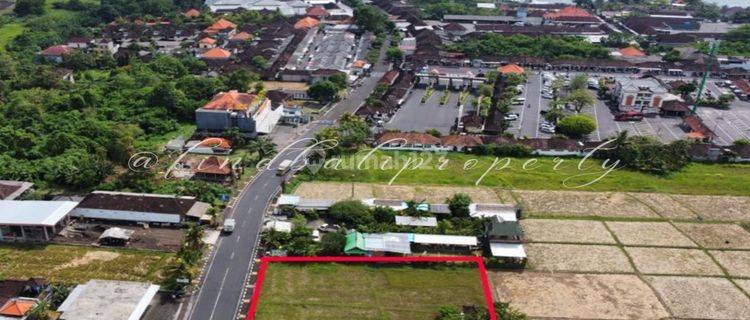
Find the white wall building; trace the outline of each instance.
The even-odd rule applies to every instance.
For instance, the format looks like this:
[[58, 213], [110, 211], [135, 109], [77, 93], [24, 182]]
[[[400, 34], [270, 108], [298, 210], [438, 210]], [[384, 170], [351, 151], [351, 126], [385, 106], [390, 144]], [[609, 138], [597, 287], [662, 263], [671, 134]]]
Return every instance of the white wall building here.
[[668, 94], [668, 90], [660, 82], [653, 78], [632, 79], [628, 78], [618, 78], [613, 94], [617, 99], [620, 111], [627, 112], [658, 113], [664, 101]]

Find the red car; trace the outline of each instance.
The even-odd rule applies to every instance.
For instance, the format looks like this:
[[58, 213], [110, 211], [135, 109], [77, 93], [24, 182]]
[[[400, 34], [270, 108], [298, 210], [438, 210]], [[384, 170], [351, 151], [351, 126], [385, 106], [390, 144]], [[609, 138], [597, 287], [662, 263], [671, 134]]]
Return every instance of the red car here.
[[640, 121], [644, 118], [644, 114], [639, 112], [625, 112], [618, 114], [615, 116], [615, 120], [618, 121]]

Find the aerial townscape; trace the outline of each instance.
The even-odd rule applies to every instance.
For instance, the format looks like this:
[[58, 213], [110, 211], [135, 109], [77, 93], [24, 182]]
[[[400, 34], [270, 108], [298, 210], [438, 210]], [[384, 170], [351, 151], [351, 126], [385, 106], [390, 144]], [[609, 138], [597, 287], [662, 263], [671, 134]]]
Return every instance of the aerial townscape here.
[[235, 320], [358, 319], [383, 320], [658, 319], [750, 320], [750, 0], [0, 0], [0, 320]]

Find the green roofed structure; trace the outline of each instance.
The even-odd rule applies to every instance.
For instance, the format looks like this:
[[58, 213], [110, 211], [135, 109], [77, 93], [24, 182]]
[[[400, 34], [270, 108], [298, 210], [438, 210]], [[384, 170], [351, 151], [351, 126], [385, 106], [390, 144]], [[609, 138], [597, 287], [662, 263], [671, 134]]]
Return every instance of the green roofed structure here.
[[368, 253], [365, 249], [365, 240], [363, 234], [355, 231], [356, 232], [350, 232], [346, 237], [346, 244], [344, 249], [344, 253], [348, 255], [363, 255]]

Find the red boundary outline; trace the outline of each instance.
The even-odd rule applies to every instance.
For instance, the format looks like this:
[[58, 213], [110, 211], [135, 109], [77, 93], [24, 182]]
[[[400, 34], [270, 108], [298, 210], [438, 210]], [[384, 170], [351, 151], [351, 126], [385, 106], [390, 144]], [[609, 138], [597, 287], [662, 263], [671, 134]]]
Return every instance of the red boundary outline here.
[[258, 302], [264, 281], [267, 268], [269, 263], [277, 262], [286, 263], [328, 263], [332, 262], [351, 263], [402, 263], [425, 262], [472, 262], [477, 263], [483, 288], [483, 292], [491, 320], [497, 320], [490, 286], [483, 259], [478, 256], [447, 256], [435, 257], [419, 256], [397, 257], [361, 257], [339, 256], [334, 256], [330, 257], [261, 257], [261, 262], [251, 300], [251, 302], [246, 319], [253, 320], [258, 306]]

